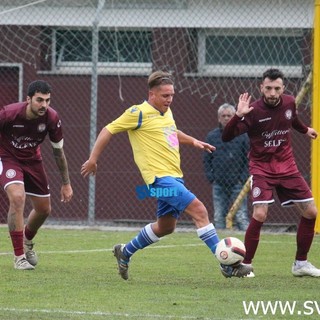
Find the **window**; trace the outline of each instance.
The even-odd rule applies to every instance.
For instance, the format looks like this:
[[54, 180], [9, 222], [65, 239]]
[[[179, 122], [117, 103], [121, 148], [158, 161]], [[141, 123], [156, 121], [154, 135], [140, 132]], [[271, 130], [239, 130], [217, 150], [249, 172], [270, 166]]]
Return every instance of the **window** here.
[[188, 5], [188, 1], [186, 0], [163, 0], [159, 1], [151, 0], [130, 0], [132, 1], [124, 0], [116, 0], [118, 1], [110, 0], [106, 0], [105, 5], [106, 8], [110, 9], [142, 9], [155, 10], [159, 9], [176, 10], [186, 9]]
[[266, 29], [267, 30], [236, 30], [222, 31], [220, 30], [208, 32], [201, 31], [199, 34], [199, 45], [198, 49], [199, 61], [198, 68], [200, 73], [215, 76], [255, 76], [260, 75], [266, 67], [279, 67], [289, 76], [294, 76], [298, 77], [302, 76], [302, 67], [305, 63], [303, 60], [303, 49], [304, 37], [301, 31]]
[[[98, 69], [99, 73], [114, 73], [135, 74], [138, 72], [148, 73], [151, 69], [151, 49], [152, 35], [150, 31], [130, 31], [126, 30], [116, 31], [107, 31], [101, 30], [99, 34], [98, 59]], [[92, 32], [89, 30], [61, 30], [59, 29], [54, 31], [54, 46], [53, 44], [54, 67], [58, 70], [81, 72], [90, 72], [92, 67]]]

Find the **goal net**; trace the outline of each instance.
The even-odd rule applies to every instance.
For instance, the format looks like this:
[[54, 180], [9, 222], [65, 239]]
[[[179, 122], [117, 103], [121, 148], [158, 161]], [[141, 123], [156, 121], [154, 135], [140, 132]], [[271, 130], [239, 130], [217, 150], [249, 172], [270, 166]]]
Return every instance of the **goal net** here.
[[[296, 95], [312, 70], [312, 33], [314, 5], [312, 0], [169, 0], [156, 1], [147, 0], [0, 0], [0, 7], [0, 104], [5, 105], [25, 98], [27, 84], [38, 77], [47, 81], [53, 85], [52, 102], [63, 119], [67, 153], [72, 181], [76, 190], [74, 201], [67, 210], [56, 201], [53, 216], [58, 221], [82, 221], [153, 220], [154, 202], [137, 200], [134, 187], [143, 183], [132, 160], [130, 148], [125, 137], [119, 137], [110, 147], [107, 157], [100, 166], [96, 181], [86, 181], [79, 177], [79, 168], [87, 158], [94, 139], [101, 128], [128, 107], [147, 98], [146, 81], [149, 72], [158, 69], [170, 71], [174, 75], [176, 95], [173, 106], [178, 127], [204, 141], [208, 132], [218, 126], [217, 109], [223, 103], [237, 104], [239, 93], [248, 92], [255, 98], [260, 97], [259, 86], [262, 73], [269, 67], [279, 67], [285, 74], [286, 93]], [[206, 204], [213, 219], [211, 187], [205, 177], [201, 154], [182, 149], [182, 161], [186, 182]], [[306, 179], [310, 182], [310, 143], [295, 133], [293, 139], [298, 164]], [[58, 200], [60, 181], [48, 146], [44, 145], [43, 150], [52, 187], [53, 200]], [[304, 94], [299, 105], [299, 112], [303, 121], [310, 125], [311, 109], [310, 92]], [[277, 205], [270, 222], [289, 224], [296, 221], [298, 215], [294, 210], [283, 217]]]

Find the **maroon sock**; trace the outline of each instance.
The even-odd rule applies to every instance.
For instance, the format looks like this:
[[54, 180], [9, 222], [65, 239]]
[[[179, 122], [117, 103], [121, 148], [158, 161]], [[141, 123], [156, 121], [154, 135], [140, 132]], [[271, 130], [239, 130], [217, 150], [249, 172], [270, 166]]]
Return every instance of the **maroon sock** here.
[[263, 222], [260, 222], [253, 218], [252, 218], [246, 232], [245, 237], [245, 241], [246, 253], [245, 258], [243, 262], [247, 264], [251, 264], [258, 246], [260, 237], [260, 233]]
[[16, 256], [20, 256], [24, 254], [23, 241], [23, 231], [11, 231], [10, 234], [11, 239], [14, 251], [14, 255]]
[[315, 219], [309, 219], [302, 217], [301, 217], [297, 232], [296, 241], [297, 241], [297, 245], [296, 260], [301, 260], [299, 261], [307, 260], [307, 255], [311, 246], [313, 239], [314, 235]]
[[37, 232], [38, 231], [33, 231], [29, 230], [27, 226], [25, 226], [24, 233], [25, 236], [27, 240], [32, 240], [35, 236]]

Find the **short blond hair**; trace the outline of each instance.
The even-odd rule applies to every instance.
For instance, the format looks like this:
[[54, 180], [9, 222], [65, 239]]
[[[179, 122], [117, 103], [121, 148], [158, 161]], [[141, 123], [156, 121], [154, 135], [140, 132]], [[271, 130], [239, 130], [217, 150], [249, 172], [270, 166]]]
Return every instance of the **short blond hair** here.
[[174, 82], [172, 76], [173, 75], [168, 72], [166, 72], [160, 70], [156, 71], [149, 75], [148, 82], [149, 89], [151, 89], [157, 86], [164, 84], [169, 84], [174, 85]]

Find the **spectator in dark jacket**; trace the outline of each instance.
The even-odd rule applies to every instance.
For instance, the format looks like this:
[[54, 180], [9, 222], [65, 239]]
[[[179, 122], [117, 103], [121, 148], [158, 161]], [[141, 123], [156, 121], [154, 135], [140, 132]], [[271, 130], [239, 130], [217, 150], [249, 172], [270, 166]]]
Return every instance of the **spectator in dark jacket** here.
[[[249, 140], [247, 135], [241, 135], [229, 142], [223, 142], [221, 138], [222, 132], [225, 126], [234, 115], [236, 111], [233, 105], [225, 103], [218, 108], [218, 115], [219, 127], [209, 132], [205, 141], [216, 147], [216, 151], [212, 153], [205, 153], [204, 160], [205, 173], [208, 180], [212, 185], [213, 202], [214, 212], [214, 224], [217, 229], [226, 229], [226, 216], [229, 210], [242, 188], [248, 177], [248, 162], [247, 155], [249, 148]], [[247, 197], [245, 197], [235, 216], [235, 226], [240, 230], [246, 231], [248, 225], [248, 218]]]

